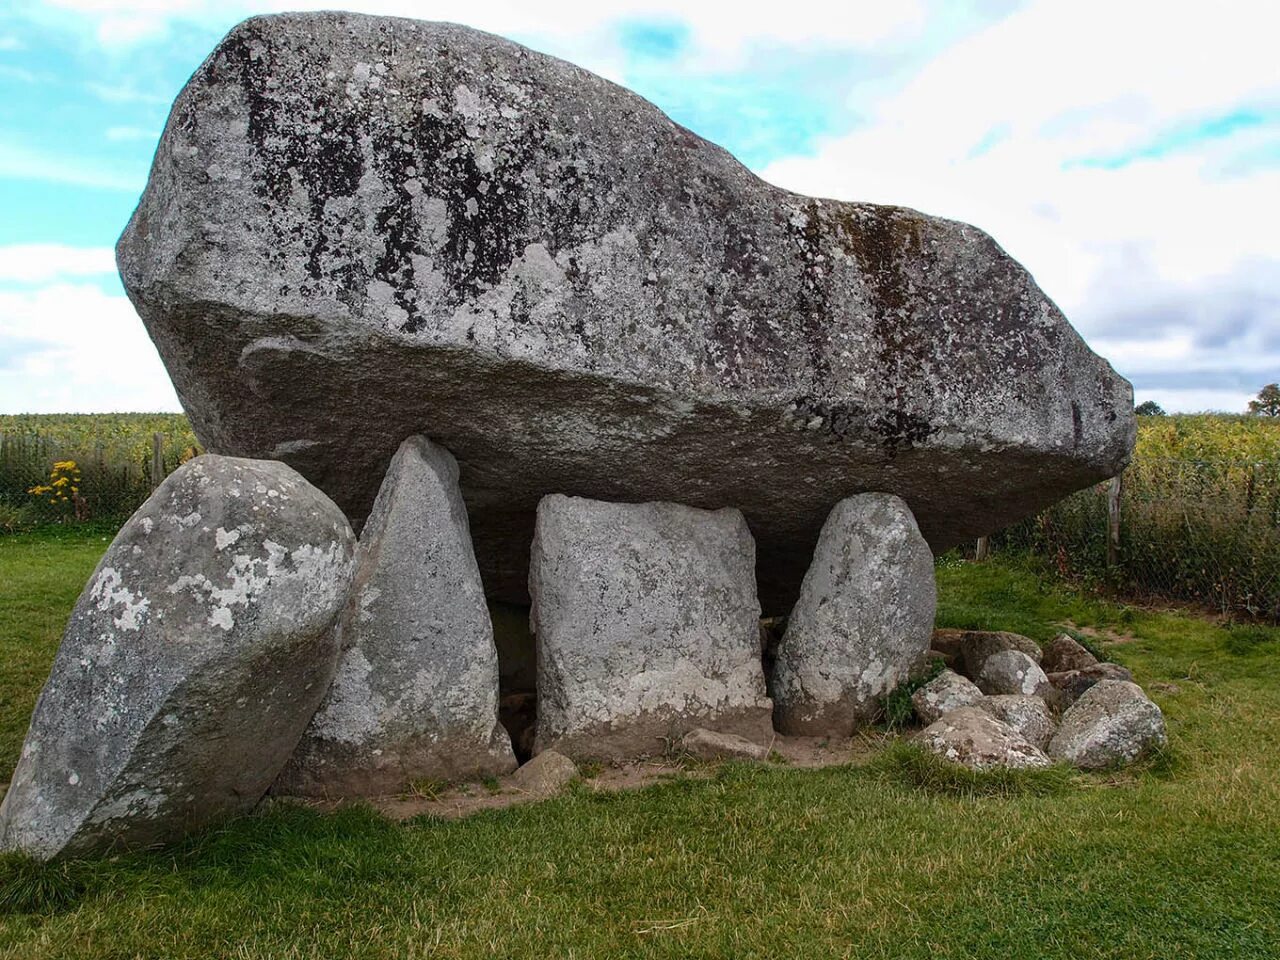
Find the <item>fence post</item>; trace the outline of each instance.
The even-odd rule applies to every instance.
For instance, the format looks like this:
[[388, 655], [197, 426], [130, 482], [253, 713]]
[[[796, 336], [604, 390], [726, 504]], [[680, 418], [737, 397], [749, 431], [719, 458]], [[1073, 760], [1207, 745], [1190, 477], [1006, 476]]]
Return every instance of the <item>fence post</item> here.
[[1122, 473], [1112, 478], [1109, 483], [1108, 494], [1108, 530], [1106, 564], [1108, 568], [1115, 568], [1119, 563], [1121, 516]]
[[163, 447], [164, 437], [162, 433], [157, 432], [153, 434], [151, 468], [151, 486], [153, 491], [160, 485], [164, 478], [164, 468]]
[[980, 562], [988, 559], [990, 551], [989, 536], [982, 536], [977, 539], [975, 550], [975, 561]]

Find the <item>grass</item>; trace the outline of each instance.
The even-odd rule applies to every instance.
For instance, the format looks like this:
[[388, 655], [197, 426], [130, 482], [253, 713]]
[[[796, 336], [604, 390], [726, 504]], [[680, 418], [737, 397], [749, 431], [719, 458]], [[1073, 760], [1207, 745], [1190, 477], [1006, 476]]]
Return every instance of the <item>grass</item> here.
[[[1041, 584], [1031, 569], [1002, 562], [940, 567], [940, 625], [1013, 630], [1049, 640], [1065, 622], [1137, 638], [1106, 649], [1152, 692], [1170, 721], [1171, 753], [1138, 769], [1111, 775], [1079, 775], [1058, 769], [1029, 776], [958, 774], [906, 746], [891, 746], [864, 765], [803, 771], [776, 764], [725, 763], [708, 779], [681, 777], [635, 793], [597, 793], [584, 783], [557, 799], [452, 821], [424, 818], [399, 826], [360, 806], [329, 815], [285, 805], [202, 833], [176, 848], [93, 863], [39, 868], [17, 857], [0, 858], [0, 958], [325, 958], [584, 957], [1159, 958], [1275, 958], [1280, 947], [1280, 630], [1225, 628], [1195, 617], [1116, 606]], [[5, 695], [0, 765], [9, 769], [64, 618], [103, 544], [12, 536], [0, 542], [0, 668]]]

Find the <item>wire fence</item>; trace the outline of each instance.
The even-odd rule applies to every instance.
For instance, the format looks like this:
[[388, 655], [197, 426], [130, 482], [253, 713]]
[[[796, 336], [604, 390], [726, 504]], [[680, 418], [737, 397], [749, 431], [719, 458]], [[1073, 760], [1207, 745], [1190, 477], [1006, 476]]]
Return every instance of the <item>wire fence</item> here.
[[1109, 481], [1079, 492], [1033, 517], [992, 536], [991, 549], [1024, 551], [1043, 557], [1064, 578], [1107, 588], [1116, 594], [1142, 600], [1165, 600], [1210, 607], [1224, 615], [1280, 622], [1280, 460], [1147, 458], [1135, 461], [1120, 479], [1117, 491]]

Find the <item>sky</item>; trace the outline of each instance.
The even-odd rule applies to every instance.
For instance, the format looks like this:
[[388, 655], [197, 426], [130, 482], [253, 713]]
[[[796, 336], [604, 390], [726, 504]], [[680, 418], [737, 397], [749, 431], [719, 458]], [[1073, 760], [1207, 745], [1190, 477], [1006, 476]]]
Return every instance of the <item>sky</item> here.
[[173, 97], [221, 36], [243, 16], [280, 10], [336, 7], [467, 23], [575, 62], [639, 92], [685, 126], [724, 146], [764, 179], [794, 191], [831, 198], [899, 204], [981, 226], [1028, 268], [1094, 349], [1134, 383], [1136, 401], [1153, 400], [1172, 411], [1241, 410], [1263, 384], [1280, 380], [1280, 164], [1280, 5], [1273, 0], [895, 0], [789, 1], [555, 0], [345, 0], [310, 5], [304, 0], [0, 0], [0, 413], [180, 409], [172, 386], [115, 273], [112, 247], [138, 200]]

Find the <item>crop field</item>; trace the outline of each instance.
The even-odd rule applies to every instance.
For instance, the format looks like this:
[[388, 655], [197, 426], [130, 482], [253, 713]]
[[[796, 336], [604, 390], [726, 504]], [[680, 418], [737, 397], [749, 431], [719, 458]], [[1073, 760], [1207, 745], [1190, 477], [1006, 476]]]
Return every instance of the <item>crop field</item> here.
[[[286, 805], [223, 824], [170, 849], [43, 867], [11, 855], [0, 857], [0, 958], [7, 960], [387, 958], [858, 957], [910, 960], [1114, 958], [1118, 960], [1275, 960], [1280, 946], [1280, 628], [1223, 625], [1200, 617], [1121, 606], [1065, 586], [1046, 586], [1033, 560], [998, 553], [989, 563], [939, 562], [939, 626], [1015, 630], [1043, 642], [1069, 624], [1131, 670], [1166, 713], [1170, 749], [1154, 761], [1119, 774], [1079, 774], [1055, 768], [1035, 776], [955, 776], [879, 730], [868, 731], [867, 761], [815, 770], [770, 763], [693, 768], [646, 790], [601, 792], [590, 775], [559, 798], [450, 821], [426, 816], [397, 824], [360, 805], [329, 814]], [[0, 783], [8, 777], [70, 608], [107, 542], [81, 526], [0, 537]]]

